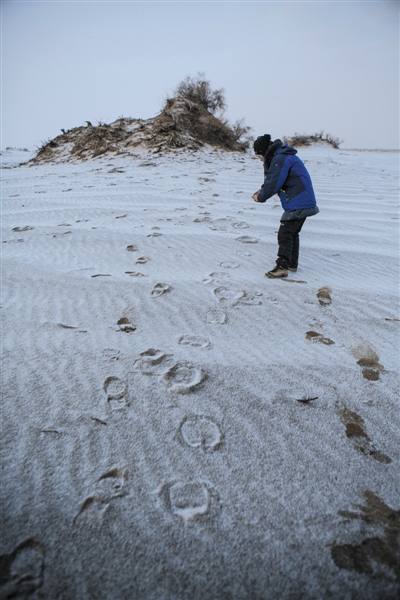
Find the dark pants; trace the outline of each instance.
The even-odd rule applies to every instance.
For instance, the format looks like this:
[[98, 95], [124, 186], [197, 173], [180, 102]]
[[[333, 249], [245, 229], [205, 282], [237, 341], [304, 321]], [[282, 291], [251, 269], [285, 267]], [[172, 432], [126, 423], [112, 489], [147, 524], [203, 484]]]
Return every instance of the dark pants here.
[[291, 268], [297, 268], [298, 264], [299, 250], [299, 234], [306, 219], [297, 219], [281, 221], [280, 227], [278, 233], [278, 242], [279, 246], [277, 264], [286, 269]]

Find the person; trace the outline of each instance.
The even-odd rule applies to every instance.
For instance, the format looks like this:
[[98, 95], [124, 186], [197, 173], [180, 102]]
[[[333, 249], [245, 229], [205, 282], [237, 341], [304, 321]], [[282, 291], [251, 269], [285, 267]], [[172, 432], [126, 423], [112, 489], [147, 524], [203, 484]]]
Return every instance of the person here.
[[276, 261], [276, 266], [264, 274], [270, 278], [282, 278], [288, 276], [288, 271], [297, 271], [299, 254], [299, 234], [307, 217], [314, 215], [319, 212], [310, 176], [303, 162], [296, 156], [297, 150], [285, 144], [279, 139], [272, 141], [269, 133], [257, 138], [253, 143], [254, 153], [264, 162], [264, 182], [260, 190], [254, 193], [252, 197], [255, 202], [264, 203], [275, 194], [279, 196], [284, 212], [281, 218], [278, 234], [278, 257]]

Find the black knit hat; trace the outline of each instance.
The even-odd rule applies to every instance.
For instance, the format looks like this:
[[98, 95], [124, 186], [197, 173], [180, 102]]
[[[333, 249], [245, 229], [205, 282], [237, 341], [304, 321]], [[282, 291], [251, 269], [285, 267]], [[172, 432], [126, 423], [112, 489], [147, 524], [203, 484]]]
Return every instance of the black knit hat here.
[[271, 136], [268, 134], [264, 134], [263, 136], [259, 136], [254, 142], [253, 146], [255, 154], [258, 155], [264, 155], [266, 152], [271, 143]]

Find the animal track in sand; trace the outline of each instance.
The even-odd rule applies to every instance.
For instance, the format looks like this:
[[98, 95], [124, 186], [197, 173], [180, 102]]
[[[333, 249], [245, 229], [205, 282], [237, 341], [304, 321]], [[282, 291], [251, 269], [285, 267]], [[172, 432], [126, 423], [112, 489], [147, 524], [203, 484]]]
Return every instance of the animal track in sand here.
[[112, 410], [119, 410], [125, 408], [127, 404], [126, 396], [127, 390], [127, 384], [122, 380], [114, 376], [109, 376], [104, 382], [104, 390], [106, 394], [108, 404]]
[[307, 332], [306, 333], [306, 339], [322, 343], [326, 345], [332, 345], [336, 343], [328, 338], [322, 336], [324, 335], [314, 331], [309, 331]]
[[160, 495], [166, 507], [171, 513], [180, 518], [185, 522], [196, 520], [216, 512], [218, 501], [218, 497], [212, 489], [206, 482], [196, 481], [181, 482], [179, 481], [166, 484], [161, 490]]
[[[65, 236], [74, 233], [71, 231], [68, 231], [64, 232], [60, 234], [53, 234], [52, 236], [53, 238], [57, 238]], [[49, 235], [48, 233], [47, 235]]]
[[240, 250], [237, 250], [236, 253], [238, 256], [242, 256], [249, 257], [253, 255], [249, 252]]
[[330, 295], [332, 291], [329, 287], [325, 286], [320, 288], [317, 293], [317, 297], [320, 305], [323, 306], [328, 306], [332, 303], [331, 295]]
[[162, 379], [171, 393], [185, 394], [191, 392], [205, 380], [207, 376], [201, 369], [196, 367], [187, 361], [180, 361], [175, 364], [162, 375]]
[[138, 247], [136, 245], [132, 244], [132, 245], [127, 246], [126, 250], [130, 252], [134, 252], [138, 251]]
[[162, 233], [158, 232], [154, 232], [152, 233], [147, 235], [147, 237], [157, 237], [162, 236]]
[[81, 525], [85, 524], [90, 525], [101, 525], [105, 514], [109, 506], [111, 501], [124, 496], [126, 492], [125, 469], [115, 468], [100, 476], [95, 485], [93, 491], [83, 502], [74, 520], [74, 524], [78, 522]]
[[242, 243], [257, 243], [258, 241], [258, 239], [253, 237], [244, 235], [244, 236], [237, 237], [236, 240]]
[[361, 344], [352, 350], [352, 353], [355, 358], [358, 358], [357, 364], [362, 368], [362, 373], [364, 378], [371, 381], [377, 381], [380, 376], [380, 372], [384, 372], [384, 368], [379, 362], [379, 357], [373, 348], [367, 343], [363, 343], [365, 344]]
[[125, 479], [126, 469], [122, 468], [114, 468], [101, 475], [95, 486], [94, 493], [94, 497], [98, 500], [104, 502], [108, 502], [113, 499], [124, 496], [126, 492], [126, 483]]
[[160, 296], [165, 293], [169, 292], [172, 289], [170, 285], [165, 283], [159, 283], [154, 286], [154, 287], [151, 293], [151, 296], [156, 297]]
[[208, 222], [211, 222], [211, 218], [207, 216], [203, 216], [205, 217], [198, 217], [192, 221], [195, 223]]
[[173, 355], [167, 354], [160, 350], [152, 348], [150, 348], [140, 354], [140, 358], [136, 360], [134, 364], [140, 369], [143, 374], [148, 375], [160, 375], [163, 373], [174, 364]]
[[193, 415], [184, 418], [179, 427], [179, 435], [182, 442], [193, 448], [201, 448], [204, 450], [215, 450], [219, 448], [223, 441], [223, 436], [218, 425], [209, 417], [197, 415]]
[[23, 227], [16, 227], [12, 229], [12, 231], [17, 232], [21, 232], [28, 231], [33, 229], [34, 228], [30, 226], [27, 226]]
[[173, 513], [179, 516], [185, 521], [193, 519], [208, 512], [210, 505], [210, 501], [209, 492], [205, 484], [197, 482], [192, 482], [184, 483], [178, 482], [171, 486], [169, 490], [169, 497], [171, 509]]
[[227, 269], [235, 269], [239, 267], [240, 266], [239, 263], [238, 263], [231, 261], [227, 261], [220, 263], [220, 266]]
[[227, 321], [227, 316], [223, 311], [217, 310], [209, 310], [207, 313], [207, 321], [212, 324], [225, 324]]
[[42, 586], [45, 565], [43, 548], [35, 539], [30, 538], [20, 544], [9, 554], [0, 555], [0, 592], [1, 598], [8, 599], [14, 598], [15, 599], [25, 600], [37, 591]]
[[242, 229], [249, 228], [249, 225], [245, 222], [234, 222], [236, 223], [232, 223], [232, 227], [236, 229]]
[[262, 305], [262, 301], [258, 298], [263, 295], [261, 292], [255, 292], [254, 294], [250, 294], [246, 292], [245, 292], [244, 296], [238, 302], [238, 304], [246, 306], [258, 306]]
[[147, 263], [150, 259], [148, 257], [144, 256], [137, 258], [136, 264], [143, 264]]
[[184, 335], [179, 338], [178, 342], [180, 345], [193, 347], [205, 349], [211, 347], [210, 341], [206, 338], [202, 336], [194, 335]]
[[245, 290], [240, 290], [229, 288], [221, 286], [213, 290], [213, 292], [217, 299], [221, 302], [236, 303], [245, 296]]
[[92, 278], [103, 277], [109, 277], [113, 275], [110, 274], [96, 274], [91, 276]]
[[120, 352], [119, 350], [113, 349], [107, 349], [109, 348], [102, 350], [102, 354], [104, 358], [111, 361], [115, 361], [119, 360]]
[[143, 277], [147, 277], [148, 276], [140, 272], [130, 271], [126, 271], [125, 274], [130, 275], [128, 276], [139, 278]]
[[340, 413], [341, 419], [346, 429], [346, 436], [354, 442], [354, 447], [367, 456], [371, 456], [379, 462], [387, 464], [392, 462], [390, 458], [384, 454], [376, 450], [365, 430], [365, 425], [363, 419], [356, 413], [350, 410], [345, 406]]
[[122, 317], [122, 318], [118, 320], [117, 324], [119, 327], [119, 331], [124, 331], [122, 332], [130, 333], [136, 330], [136, 326], [135, 325], [131, 323], [130, 319], [127, 317]]
[[222, 283], [221, 280], [227, 280], [225, 279], [231, 276], [228, 273], [224, 272], [213, 272], [206, 278], [201, 281], [205, 285], [218, 285], [218, 283]]

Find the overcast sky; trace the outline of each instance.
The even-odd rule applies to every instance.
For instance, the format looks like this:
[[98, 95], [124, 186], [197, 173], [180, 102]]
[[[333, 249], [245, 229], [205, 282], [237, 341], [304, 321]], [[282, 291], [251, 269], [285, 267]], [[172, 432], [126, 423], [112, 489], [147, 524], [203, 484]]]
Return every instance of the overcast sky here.
[[224, 88], [228, 107], [226, 116], [232, 121], [242, 118], [253, 128], [253, 136], [269, 132], [274, 138], [295, 133], [313, 133], [323, 130], [343, 140], [342, 148], [374, 148], [391, 149], [399, 147], [399, 2], [390, 0], [368, 1], [209, 1], [42, 1], [2, 0], [2, 147], [26, 147], [32, 151], [42, 142], [59, 134], [61, 130], [83, 125], [85, 120], [111, 122], [120, 116], [148, 118], [158, 115], [165, 99], [185, 76], [204, 72], [214, 89]]

